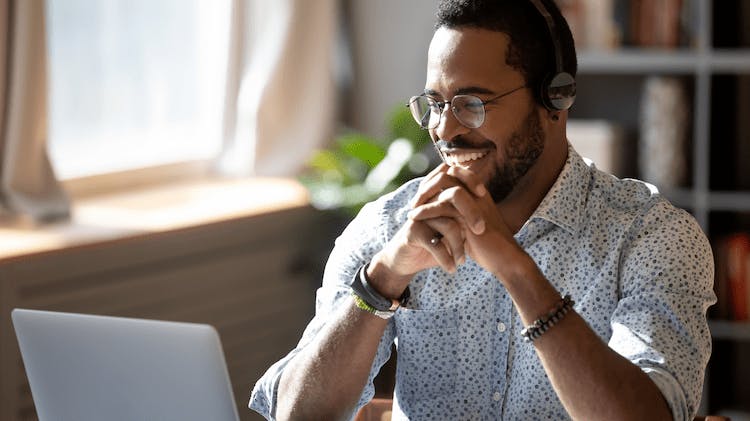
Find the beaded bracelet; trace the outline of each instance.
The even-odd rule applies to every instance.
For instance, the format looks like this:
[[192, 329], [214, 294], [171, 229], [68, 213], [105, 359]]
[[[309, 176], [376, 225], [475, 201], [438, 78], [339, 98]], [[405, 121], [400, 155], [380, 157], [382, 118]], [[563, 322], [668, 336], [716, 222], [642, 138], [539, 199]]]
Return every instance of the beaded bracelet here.
[[522, 330], [521, 334], [526, 342], [532, 342], [540, 337], [544, 333], [559, 322], [573, 307], [575, 303], [572, 299], [570, 295], [566, 295], [560, 299], [553, 309], [550, 310], [545, 317], [540, 318], [534, 321], [533, 323]]

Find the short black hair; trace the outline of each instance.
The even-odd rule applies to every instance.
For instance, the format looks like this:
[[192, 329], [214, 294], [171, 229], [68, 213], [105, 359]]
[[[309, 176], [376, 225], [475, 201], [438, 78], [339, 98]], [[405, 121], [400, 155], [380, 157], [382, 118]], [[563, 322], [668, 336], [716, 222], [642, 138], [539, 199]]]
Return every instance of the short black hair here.
[[[545, 19], [530, 0], [441, 0], [438, 9], [435, 30], [442, 27], [451, 28], [468, 27], [503, 32], [509, 36], [510, 41], [505, 60], [508, 65], [522, 73], [528, 86], [533, 90], [537, 101], [541, 103], [540, 89], [545, 78], [556, 72], [554, 45]], [[555, 26], [554, 35], [558, 38], [564, 71], [575, 77], [577, 70], [577, 61], [575, 47], [572, 35], [566, 20], [553, 0], [541, 0], [543, 4], [553, 19]]]

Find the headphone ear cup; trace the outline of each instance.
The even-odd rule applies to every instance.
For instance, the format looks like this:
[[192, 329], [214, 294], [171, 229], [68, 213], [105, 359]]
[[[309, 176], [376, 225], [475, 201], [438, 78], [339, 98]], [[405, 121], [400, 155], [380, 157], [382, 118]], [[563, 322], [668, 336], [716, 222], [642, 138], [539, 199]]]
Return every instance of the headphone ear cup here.
[[541, 89], [542, 102], [546, 108], [552, 110], [563, 111], [569, 109], [574, 103], [576, 96], [576, 83], [574, 77], [570, 74], [566, 72], [561, 72], [556, 74], [550, 79], [546, 80]]

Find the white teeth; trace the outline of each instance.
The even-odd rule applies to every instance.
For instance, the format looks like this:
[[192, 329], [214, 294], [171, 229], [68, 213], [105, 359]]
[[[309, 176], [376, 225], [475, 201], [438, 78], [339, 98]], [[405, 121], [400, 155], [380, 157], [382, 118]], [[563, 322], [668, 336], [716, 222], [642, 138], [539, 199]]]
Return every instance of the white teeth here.
[[454, 166], [463, 164], [467, 162], [477, 160], [482, 158], [487, 155], [487, 152], [477, 153], [479, 152], [474, 152], [470, 153], [452, 153], [446, 154], [446, 160], [449, 165]]

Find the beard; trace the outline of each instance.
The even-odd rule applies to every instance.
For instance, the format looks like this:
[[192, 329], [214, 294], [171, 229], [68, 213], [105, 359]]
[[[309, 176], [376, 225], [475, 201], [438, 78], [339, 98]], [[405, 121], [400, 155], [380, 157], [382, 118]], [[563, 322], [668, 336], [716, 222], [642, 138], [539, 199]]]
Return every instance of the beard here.
[[504, 200], [513, 190], [521, 179], [537, 161], [544, 149], [544, 135], [537, 113], [533, 108], [524, 120], [521, 129], [512, 133], [504, 149], [505, 164], [496, 166], [494, 174], [490, 178], [487, 188], [494, 202], [498, 203]]

